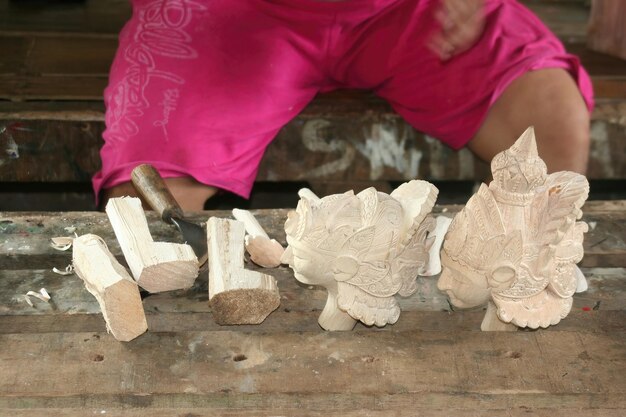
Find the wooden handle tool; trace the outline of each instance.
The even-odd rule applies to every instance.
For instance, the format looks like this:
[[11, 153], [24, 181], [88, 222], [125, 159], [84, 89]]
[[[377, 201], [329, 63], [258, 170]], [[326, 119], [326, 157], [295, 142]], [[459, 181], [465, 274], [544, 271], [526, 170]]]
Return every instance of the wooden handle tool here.
[[131, 174], [132, 182], [138, 192], [150, 206], [154, 210], [158, 213], [165, 222], [172, 223], [172, 218], [182, 219], [184, 216], [183, 211], [173, 196], [157, 170], [151, 164], [142, 164], [134, 168]]
[[181, 233], [183, 238], [193, 249], [201, 266], [207, 261], [207, 240], [206, 233], [202, 227], [185, 219], [183, 211], [171, 193], [163, 179], [155, 168], [149, 164], [142, 164], [134, 168], [131, 174], [131, 179], [133, 184], [138, 192], [150, 206], [154, 210], [160, 215], [163, 221], [175, 225]]

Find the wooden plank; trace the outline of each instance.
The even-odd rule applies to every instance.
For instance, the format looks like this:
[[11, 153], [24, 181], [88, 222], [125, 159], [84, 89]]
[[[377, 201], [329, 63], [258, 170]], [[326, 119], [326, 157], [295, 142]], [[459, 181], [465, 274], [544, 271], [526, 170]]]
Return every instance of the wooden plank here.
[[[17, 32], [33, 32], [38, 33], [55, 32], [75, 34], [80, 33], [117, 34], [131, 15], [131, 4], [126, 0], [92, 0], [54, 3], [46, 2], [21, 2], [6, 0], [0, 0], [0, 26], [4, 31]], [[584, 37], [586, 33], [586, 23], [589, 11], [585, 4], [585, 0], [521, 0], [524, 4], [532, 10], [558, 35], [567, 39]]]
[[[277, 417], [277, 412], [273, 410], [246, 410], [238, 409], [233, 411], [227, 408], [209, 410], [205, 408], [176, 407], [168, 406], [157, 409], [153, 408], [146, 409], [141, 407], [134, 409], [127, 407], [117, 409], [106, 407], [88, 409], [89, 412], [96, 415], [104, 410], [108, 417], [170, 417], [175, 415], [190, 417], [204, 416], [235, 417]], [[622, 417], [623, 409], [562, 409], [558, 410], [548, 409], [532, 409], [527, 406], [521, 406], [516, 409], [489, 409], [483, 406], [480, 411], [480, 417], [527, 417], [531, 412], [533, 417], [588, 417], [592, 415], [596, 417]], [[451, 410], [419, 410], [408, 406], [404, 409], [393, 410], [393, 417], [450, 417]], [[373, 417], [389, 416], [391, 411], [385, 410], [356, 409], [354, 410], [341, 410], [341, 417], [360, 417], [364, 416]], [[308, 416], [323, 416], [334, 415], [333, 411], [315, 411], [298, 408], [283, 409], [282, 411], [291, 417]], [[85, 416], [85, 410], [67, 409], [60, 410], [56, 409], [54, 415], [66, 417]], [[14, 410], [10, 411], [13, 417], [31, 416], [35, 413], [45, 414], [48, 410]], [[473, 417], [477, 415], [475, 410], [454, 410], [454, 417]]]
[[589, 9], [584, 3], [585, 0], [567, 1], [523, 0], [521, 2], [538, 16], [546, 26], [562, 40], [570, 43], [579, 42], [583, 43], [586, 37], [587, 25], [589, 14]]
[[[233, 327], [217, 325], [211, 312], [194, 312], [170, 313], [147, 311], [146, 316], [150, 333], [173, 333], [207, 331], [239, 331], [249, 333], [299, 332], [304, 331], [322, 331], [317, 321], [321, 310], [307, 311], [287, 311], [283, 309], [272, 313], [262, 325], [249, 325]], [[100, 314], [33, 314], [29, 315], [2, 315], [0, 322], [0, 334], [45, 333], [106, 333], [105, 322]], [[442, 312], [409, 310], [403, 311], [398, 322], [382, 329], [370, 329], [370, 331], [404, 331], [408, 330], [456, 332], [460, 330], [469, 331], [479, 331], [485, 312], [479, 311]], [[593, 311], [584, 311], [576, 309], [557, 325], [541, 331], [578, 332], [625, 332], [626, 312], [613, 310]], [[366, 330], [367, 326], [358, 323], [355, 330]]]
[[102, 93], [107, 84], [108, 76], [102, 75], [64, 75], [30, 76], [20, 75], [16, 76], [10, 75], [0, 75], [0, 99], [5, 99], [14, 101], [33, 100], [102, 100]]
[[[0, 177], [3, 182], [29, 182], [34, 181], [57, 182], [85, 182], [90, 180], [92, 175], [101, 166], [99, 150], [103, 143], [101, 138], [104, 127], [104, 123], [82, 122], [64, 122], [28, 121], [23, 125], [29, 131], [15, 131], [12, 135], [14, 140], [18, 147], [18, 159], [10, 159], [4, 151], [0, 157]], [[6, 124], [10, 125], [15, 121], [7, 121]]]
[[[62, 323], [50, 323], [61, 315], [88, 315], [99, 314], [100, 308], [95, 298], [85, 290], [83, 283], [77, 276], [61, 276], [49, 270], [2, 270], [0, 274], [0, 314], [5, 322], [0, 325], [0, 333], [15, 331], [16, 327], [7, 330], [9, 315], [19, 322], [25, 320], [33, 324], [36, 320], [42, 320], [39, 326], [50, 326], [48, 331], [60, 331]], [[318, 328], [316, 321], [326, 302], [326, 291], [316, 287], [308, 288], [297, 283], [290, 268], [283, 267], [275, 269], [262, 271], [276, 277], [280, 291], [281, 302], [279, 310], [267, 324], [260, 327], [250, 326], [245, 329], [279, 330], [288, 328], [295, 331], [305, 317], [310, 318], [313, 328]], [[190, 290], [144, 295], [143, 304], [150, 322], [161, 320], [159, 327], [162, 331], [174, 331], [182, 325], [172, 318], [198, 313], [204, 316], [211, 312], [207, 297], [207, 278], [205, 269]], [[573, 311], [584, 315], [588, 311], [626, 311], [626, 270], [622, 268], [586, 268], [582, 270], [588, 280], [589, 288], [585, 293], [575, 294]], [[413, 328], [425, 312], [448, 312], [452, 311], [445, 294], [436, 288], [438, 276], [430, 278], [419, 278], [418, 291], [408, 298], [397, 297], [402, 313], [402, 325], [386, 327], [394, 329], [403, 328], [408, 321]], [[23, 298], [28, 291], [37, 291], [43, 287], [51, 295], [51, 302], [47, 303], [34, 300], [32, 308]], [[189, 318], [189, 329], [200, 329], [215, 330], [212, 319], [203, 325], [196, 320]], [[407, 317], [407, 312], [419, 312], [412, 320]], [[479, 308], [476, 320], [482, 319], [483, 311]], [[572, 321], [573, 329], [579, 329], [577, 321]], [[245, 268], [260, 271], [249, 263]], [[27, 316], [37, 316], [34, 321]], [[295, 316], [303, 319], [294, 321]], [[428, 329], [423, 324], [419, 328]], [[24, 329], [33, 329], [29, 326]]]
[[539, 408], [626, 409], [626, 381], [624, 377], [624, 333], [548, 332], [486, 333], [472, 331], [442, 332], [401, 331], [380, 332], [366, 330], [344, 333], [298, 332], [272, 334], [237, 332], [148, 333], [128, 344], [121, 344], [103, 333], [0, 334], [0, 342], [5, 348], [0, 351], [0, 409], [46, 408], [53, 409], [144, 407], [159, 408], [167, 406], [259, 410], [285, 410], [295, 407], [315, 411], [339, 412], [362, 409], [379, 411], [445, 409], [477, 410], [485, 407], [502, 410], [522, 407]]
[[4, 37], [0, 36], [0, 49], [2, 52], [2, 59], [0, 59], [0, 74], [17, 74], [23, 70], [23, 65], [26, 60], [30, 43], [28, 38], [20, 37], [21, 38], [9, 37]]
[[[107, 86], [108, 72], [86, 73], [75, 73], [71, 72], [62, 74], [46, 73], [41, 75], [27, 74], [10, 74], [0, 73], [0, 99], [13, 101], [36, 100], [102, 100], [103, 90]], [[606, 75], [601, 72], [605, 67], [601, 67], [598, 74], [591, 73], [592, 82], [597, 98], [626, 99], [626, 93], [623, 86], [625, 78], [619, 75]], [[60, 62], [56, 64], [56, 68], [74, 68], [78, 70], [85, 70], [92, 66], [92, 62], [79, 60], [76, 67], [70, 62]], [[611, 71], [623, 70], [626, 65], [621, 64]], [[105, 62], [103, 57], [98, 57], [97, 61]], [[42, 57], [41, 61], [45, 62], [46, 58]], [[607, 66], [606, 68], [615, 68], [615, 66]], [[13, 63], [17, 67], [20, 63]], [[97, 50], [92, 52], [97, 55]]]
[[[439, 142], [416, 131], [398, 116], [385, 109], [386, 104], [367, 95], [355, 93], [323, 96], [313, 102], [308, 110], [284, 127], [268, 148], [259, 170], [257, 181], [331, 180], [336, 181], [401, 181], [416, 178], [431, 180], [479, 180], [489, 177], [488, 165], [472, 156], [467, 148], [457, 153]], [[40, 106], [37, 110], [26, 110], [25, 106], [14, 108], [0, 105], [0, 125], [20, 122], [31, 131], [16, 131], [13, 136], [19, 151], [19, 159], [10, 159], [3, 153], [0, 157], [0, 182], [87, 182], [100, 167], [99, 150], [103, 143], [101, 137], [104, 130], [103, 116], [94, 105], [81, 110], [53, 105], [48, 109]], [[626, 132], [623, 115], [626, 108], [626, 101], [607, 101], [598, 103], [594, 112], [591, 130], [592, 146], [588, 175], [590, 179], [626, 179]], [[354, 113], [354, 109], [372, 102], [373, 110]], [[327, 152], [319, 151], [319, 144], [333, 143]], [[321, 109], [334, 98], [338, 99], [326, 110]]]
[[29, 73], [48, 75], [61, 74], [65, 75], [72, 74], [86, 74], [92, 76], [107, 76], [113, 58], [118, 45], [117, 39], [104, 39], [72, 36], [67, 38], [36, 38], [32, 45], [26, 64], [25, 71]]
[[[49, 238], [57, 236], [73, 235], [63, 228], [72, 227], [77, 234], [92, 233], [102, 236], [115, 256], [120, 256], [121, 252], [104, 213], [88, 212], [12, 212], [0, 213], [0, 269], [47, 269], [55, 266], [59, 268], [68, 264], [70, 257], [68, 253], [56, 251], [49, 246]], [[587, 202], [583, 208], [584, 214], [583, 219], [590, 224], [590, 230], [584, 237], [585, 256], [580, 264], [584, 267], [626, 267], [626, 199], [608, 202]], [[287, 209], [253, 211], [260, 223], [270, 236], [285, 244], [284, 222], [287, 217]], [[147, 217], [154, 240], [179, 242], [180, 237], [175, 228], [159, 220], [153, 212], [148, 212]], [[195, 214], [189, 218], [197, 223], [204, 222], [211, 216], [231, 218], [230, 211], [207, 211]], [[459, 211], [461, 206], [435, 206], [434, 214], [441, 213], [444, 209], [447, 216], [452, 216]]]
[[73, 33], [82, 32], [109, 34], [117, 34], [131, 14], [131, 3], [126, 0], [92, 0], [67, 2], [48, 2], [0, 0], [0, 27], [5, 31], [65, 32]]

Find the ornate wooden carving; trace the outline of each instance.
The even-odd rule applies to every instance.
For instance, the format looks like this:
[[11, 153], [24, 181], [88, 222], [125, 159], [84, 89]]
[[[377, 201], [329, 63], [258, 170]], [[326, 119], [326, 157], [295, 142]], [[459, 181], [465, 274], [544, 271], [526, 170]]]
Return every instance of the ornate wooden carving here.
[[427, 182], [414, 180], [403, 184], [389, 195], [370, 188], [355, 195], [352, 191], [341, 194], [335, 194], [319, 199], [302, 197], [295, 212], [291, 212], [285, 225], [288, 247], [284, 257], [294, 271], [295, 276], [301, 283], [324, 286], [328, 291], [327, 303], [318, 321], [323, 328], [329, 330], [351, 330], [358, 319], [367, 325], [381, 326], [396, 322], [400, 314], [400, 309], [393, 295], [408, 296], [417, 290], [416, 279], [419, 273], [427, 269], [430, 247], [434, 240], [435, 219], [426, 217], [434, 205], [438, 192], [435, 186]]
[[486, 317], [481, 328], [485, 330], [503, 330], [507, 322], [519, 327], [538, 328], [556, 324], [569, 313], [579, 277], [576, 265], [583, 257], [583, 234], [588, 230], [585, 222], [576, 222], [582, 215], [581, 208], [588, 196], [589, 186], [584, 175], [563, 171], [548, 175], [545, 164], [538, 156], [533, 128], [529, 128], [512, 147], [494, 157], [491, 166], [494, 179], [489, 186], [482, 184], [477, 193], [471, 197], [464, 209], [455, 216], [446, 236], [442, 253], [443, 271], [438, 284], [440, 289], [447, 292], [453, 305], [464, 308], [489, 304]]

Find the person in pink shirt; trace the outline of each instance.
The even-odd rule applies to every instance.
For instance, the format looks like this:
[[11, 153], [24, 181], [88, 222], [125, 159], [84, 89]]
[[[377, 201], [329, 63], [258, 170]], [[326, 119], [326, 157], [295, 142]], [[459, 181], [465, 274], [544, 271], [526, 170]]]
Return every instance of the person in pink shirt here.
[[282, 126], [295, 117], [318, 93], [339, 89], [368, 89], [384, 99], [415, 128], [442, 141], [456, 150], [465, 146], [486, 161], [510, 145], [531, 124], [536, 129], [539, 151], [550, 171], [567, 170], [585, 173], [589, 149], [589, 115], [594, 103], [590, 79], [577, 58], [567, 53], [557, 38], [529, 10], [514, 0], [132, 0], [133, 14], [121, 32], [119, 45], [105, 93], [106, 115], [105, 143], [101, 151], [102, 169], [93, 178], [94, 191], [102, 200], [121, 195], [137, 195], [129, 182], [131, 170], [140, 163], [151, 163], [159, 170], [184, 210], [201, 210], [207, 199], [220, 189], [248, 198], [263, 153]]

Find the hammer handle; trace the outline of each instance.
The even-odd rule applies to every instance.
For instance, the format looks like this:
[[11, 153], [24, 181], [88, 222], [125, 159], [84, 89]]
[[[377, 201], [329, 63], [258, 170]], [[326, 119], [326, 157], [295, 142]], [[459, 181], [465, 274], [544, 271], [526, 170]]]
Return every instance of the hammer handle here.
[[165, 222], [172, 223], [172, 217], [182, 219], [183, 217], [183, 211], [174, 198], [169, 189], [156, 169], [151, 164], [141, 164], [134, 168], [131, 174], [132, 183], [136, 189], [149, 205], [154, 210], [158, 213]]

